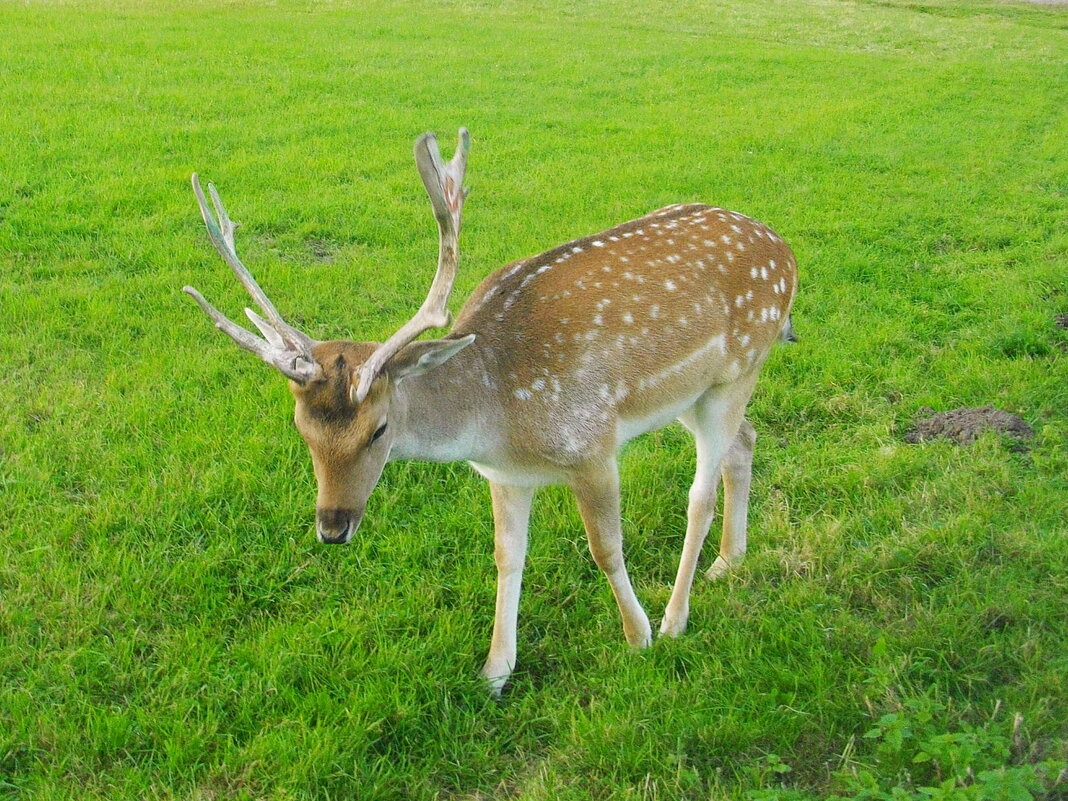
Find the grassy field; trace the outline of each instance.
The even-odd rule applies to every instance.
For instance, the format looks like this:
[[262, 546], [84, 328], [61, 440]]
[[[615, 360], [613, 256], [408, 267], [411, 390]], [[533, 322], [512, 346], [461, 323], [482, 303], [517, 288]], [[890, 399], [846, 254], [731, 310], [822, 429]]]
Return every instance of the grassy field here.
[[[0, 797], [15, 799], [371, 799], [1066, 798], [1055, 777], [1068, 758], [1068, 335], [1054, 320], [1068, 310], [1068, 10], [980, 0], [713, 2], [183, 2], [0, 2], [0, 404]], [[494, 267], [673, 202], [703, 199], [769, 222], [795, 246], [803, 281], [793, 317], [801, 343], [773, 354], [749, 411], [758, 432], [749, 560], [728, 580], [695, 588], [689, 634], [636, 654], [625, 647], [611, 593], [590, 559], [572, 499], [558, 488], [538, 495], [521, 613], [519, 669], [501, 701], [491, 700], [476, 676], [488, 644], [495, 581], [488, 490], [466, 465], [389, 465], [354, 544], [325, 549], [313, 537], [314, 480], [283, 379], [215, 332], [180, 287], [193, 283], [234, 317], [247, 300], [207, 242], [187, 180], [194, 169], [217, 184], [240, 228], [238, 248], [284, 314], [316, 338], [384, 338], [419, 304], [433, 269], [437, 235], [409, 153], [418, 133], [437, 129], [449, 151], [459, 124], [473, 131], [458, 299]], [[631, 576], [656, 625], [675, 574], [693, 458], [689, 435], [673, 427], [634, 442], [623, 457], [624, 527]], [[992, 433], [970, 446], [902, 441], [919, 412], [988, 404], [1022, 415], [1036, 431], [1025, 447]]]

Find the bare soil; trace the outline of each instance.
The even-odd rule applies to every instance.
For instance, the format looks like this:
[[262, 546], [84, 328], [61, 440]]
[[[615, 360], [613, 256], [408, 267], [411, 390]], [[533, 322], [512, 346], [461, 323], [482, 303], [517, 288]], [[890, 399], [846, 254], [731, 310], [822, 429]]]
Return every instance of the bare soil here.
[[930, 414], [916, 422], [904, 436], [906, 442], [914, 444], [938, 438], [947, 438], [961, 445], [966, 445], [975, 441], [982, 432], [994, 431], [1008, 435], [1021, 441], [1031, 438], [1035, 432], [1021, 417], [990, 406], [980, 408], [962, 408], [934, 414], [932, 409], [921, 410], [921, 414]]

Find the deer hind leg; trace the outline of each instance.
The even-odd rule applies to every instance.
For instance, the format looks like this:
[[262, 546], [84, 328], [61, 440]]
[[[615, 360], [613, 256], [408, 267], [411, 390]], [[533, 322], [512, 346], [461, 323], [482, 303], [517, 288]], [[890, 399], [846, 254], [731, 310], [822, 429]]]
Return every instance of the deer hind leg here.
[[[697, 457], [695, 477], [689, 493], [686, 534], [675, 583], [661, 626], [660, 633], [676, 637], [685, 631], [689, 612], [689, 598], [701, 550], [714, 517], [719, 479], [738, 438], [743, 436], [740, 428], [753, 429], [744, 420], [744, 411], [750, 392], [739, 393], [730, 389], [711, 388], [679, 419], [694, 434]], [[745, 547], [744, 508], [742, 503], [743, 524], [741, 531], [741, 548]], [[727, 497], [738, 487], [736, 481], [725, 486]], [[738, 503], [728, 507], [735, 512]]]
[[623, 560], [618, 468], [614, 458], [580, 472], [571, 482], [584, 523], [592, 556], [608, 580], [621, 615], [626, 639], [632, 647], [645, 647], [651, 643], [651, 628], [648, 619], [634, 592]]
[[498, 572], [498, 580], [494, 623], [490, 649], [482, 674], [488, 682], [492, 693], [499, 696], [515, 665], [517, 651], [516, 632], [520, 592], [528, 540], [529, 518], [534, 491], [530, 488], [509, 486], [490, 482], [494, 518], [495, 540], [495, 561]]
[[704, 575], [712, 581], [724, 575], [741, 561], [747, 549], [747, 518], [756, 432], [748, 421], [744, 420], [723, 462], [722, 473], [724, 488], [724, 501], [723, 524], [719, 556]]

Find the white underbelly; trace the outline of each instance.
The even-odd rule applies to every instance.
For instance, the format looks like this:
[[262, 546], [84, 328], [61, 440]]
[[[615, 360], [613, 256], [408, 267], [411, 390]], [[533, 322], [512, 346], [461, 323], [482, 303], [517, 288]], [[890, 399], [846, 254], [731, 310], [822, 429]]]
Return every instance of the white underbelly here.
[[470, 466], [477, 472], [489, 481], [494, 483], [522, 487], [539, 487], [567, 483], [567, 472], [562, 469], [556, 469], [549, 467], [537, 467], [506, 465], [491, 465], [469, 461]]
[[658, 409], [646, 415], [626, 418], [620, 417], [617, 424], [616, 439], [618, 448], [628, 441], [644, 433], [661, 428], [669, 424], [690, 408], [703, 393], [703, 389], [673, 404]]

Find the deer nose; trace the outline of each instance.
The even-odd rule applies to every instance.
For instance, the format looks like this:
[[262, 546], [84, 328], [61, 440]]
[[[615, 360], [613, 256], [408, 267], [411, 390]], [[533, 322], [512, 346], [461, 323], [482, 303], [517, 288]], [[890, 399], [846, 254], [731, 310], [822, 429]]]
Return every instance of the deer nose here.
[[350, 509], [320, 509], [316, 512], [316, 528], [318, 539], [324, 544], [345, 544], [349, 542], [359, 524], [362, 515], [356, 510]]

